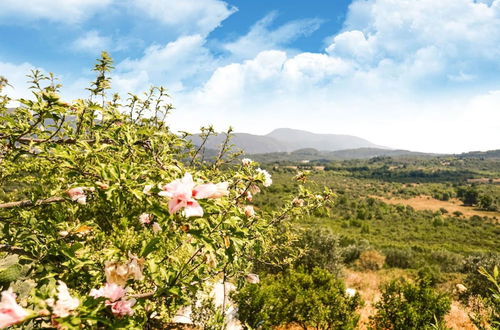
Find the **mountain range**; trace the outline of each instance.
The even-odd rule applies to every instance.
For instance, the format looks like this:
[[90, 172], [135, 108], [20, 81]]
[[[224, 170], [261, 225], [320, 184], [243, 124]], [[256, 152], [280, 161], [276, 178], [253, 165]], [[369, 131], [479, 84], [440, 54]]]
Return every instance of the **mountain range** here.
[[[281, 152], [291, 152], [302, 149], [310, 148], [322, 151], [333, 151], [349, 149], [366, 148], [389, 149], [377, 145], [369, 141], [359, 137], [349, 135], [327, 134], [320, 134], [312, 133], [307, 131], [287, 128], [279, 128], [266, 135], [256, 135], [245, 133], [234, 133], [231, 142], [235, 147], [243, 150], [248, 154], [255, 154]], [[204, 146], [208, 149], [218, 149], [226, 137], [222, 134], [210, 137]], [[200, 145], [202, 142], [199, 135], [195, 135], [190, 138], [195, 145]]]

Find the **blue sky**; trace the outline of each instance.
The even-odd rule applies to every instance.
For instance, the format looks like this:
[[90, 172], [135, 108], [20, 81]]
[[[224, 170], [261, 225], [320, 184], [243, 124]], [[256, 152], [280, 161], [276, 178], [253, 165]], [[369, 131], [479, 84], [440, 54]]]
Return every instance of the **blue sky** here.
[[380, 145], [421, 151], [458, 152], [500, 148], [500, 0], [338, 0], [332, 1], [264, 0], [182, 0], [3, 0], [0, 6], [0, 75], [6, 76], [16, 88], [7, 91], [14, 97], [27, 96], [25, 74], [33, 67], [56, 73], [64, 84], [64, 96], [70, 99], [79, 98], [92, 77], [91, 66], [101, 50], [108, 50], [115, 60], [114, 89], [120, 93], [145, 91], [150, 85], [164, 85], [169, 90], [176, 109], [169, 120], [174, 129], [194, 131], [202, 125], [213, 124], [221, 131], [231, 124], [237, 131], [264, 134], [278, 127], [299, 128], [316, 132], [358, 135]]

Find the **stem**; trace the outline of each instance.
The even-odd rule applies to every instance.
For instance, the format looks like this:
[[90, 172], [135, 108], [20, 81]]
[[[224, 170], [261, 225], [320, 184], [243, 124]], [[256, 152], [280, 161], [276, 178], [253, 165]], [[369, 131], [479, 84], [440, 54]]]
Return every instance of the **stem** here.
[[25, 200], [12, 202], [4, 203], [0, 204], [0, 208], [12, 208], [17, 207], [36, 206], [46, 204], [61, 202], [64, 202], [66, 199], [62, 197], [49, 197], [51, 198], [44, 199], [40, 199], [36, 201], [29, 200]]

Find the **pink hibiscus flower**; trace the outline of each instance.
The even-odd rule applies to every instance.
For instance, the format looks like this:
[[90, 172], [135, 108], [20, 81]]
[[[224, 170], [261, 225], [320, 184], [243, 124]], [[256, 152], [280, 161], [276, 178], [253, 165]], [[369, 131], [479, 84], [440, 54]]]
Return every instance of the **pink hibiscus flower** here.
[[103, 297], [108, 298], [110, 302], [114, 302], [122, 298], [125, 294], [125, 289], [122, 287], [114, 283], [106, 283], [104, 286], [99, 289], [92, 289], [89, 295], [94, 298], [96, 299], [100, 297]]
[[182, 179], [178, 179], [161, 187], [158, 195], [170, 198], [169, 205], [169, 213], [174, 214], [183, 209], [186, 217], [191, 217], [195, 216], [199, 217], [203, 216], [203, 209], [195, 199], [218, 198], [228, 194], [228, 183], [226, 182], [215, 184], [211, 183], [205, 184], [195, 184], [190, 173], [186, 173]]
[[0, 310], [0, 328], [5, 328], [23, 321], [27, 317], [29, 316], [29, 313], [16, 303], [16, 295], [10, 289], [1, 293]]

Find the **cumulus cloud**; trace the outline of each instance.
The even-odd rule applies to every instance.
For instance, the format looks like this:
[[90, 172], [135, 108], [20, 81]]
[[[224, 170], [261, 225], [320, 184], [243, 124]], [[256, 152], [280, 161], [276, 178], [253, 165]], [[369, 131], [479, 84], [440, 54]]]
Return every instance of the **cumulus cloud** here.
[[154, 45], [147, 48], [141, 58], [137, 59], [127, 59], [116, 65], [117, 73], [114, 78], [115, 84], [119, 90], [139, 91], [152, 84], [157, 85], [163, 84], [171, 90], [178, 91], [183, 90], [186, 83], [194, 84], [202, 75], [208, 75], [216, 66], [216, 61], [208, 49], [204, 47], [205, 39], [199, 35], [182, 36], [174, 41], [170, 42], [165, 45]]
[[78, 23], [90, 17], [98, 11], [103, 9], [109, 5], [114, 0], [26, 0], [22, 1], [16, 0], [3, 0], [1, 3], [0, 18], [0, 24], [12, 24], [20, 20], [30, 21], [42, 19], [58, 22], [73, 23]]
[[29, 80], [26, 75], [27, 75], [36, 67], [27, 62], [18, 64], [0, 61], [0, 75], [8, 79], [9, 83], [12, 86], [8, 86], [3, 90], [12, 98], [19, 98], [26, 97], [31, 94], [29, 91], [27, 81]]
[[272, 12], [264, 17], [251, 27], [249, 32], [245, 35], [240, 37], [235, 41], [224, 44], [222, 48], [228, 51], [236, 57], [245, 59], [253, 57], [262, 51], [272, 49], [281, 49], [300, 37], [305, 37], [317, 30], [320, 26], [322, 21], [319, 19], [304, 19], [292, 21], [284, 24], [275, 29], [271, 29], [270, 26], [277, 16], [277, 12]]
[[[315, 131], [354, 134], [373, 140], [376, 144], [425, 151], [447, 152], [500, 147], [500, 122], [498, 118], [498, 93], [488, 91], [498, 89], [500, 42], [500, 1], [444, 0], [438, 2], [427, 0], [371, 0], [354, 2], [350, 7], [343, 30], [332, 38], [324, 53], [303, 53], [291, 55], [284, 51], [269, 50], [261, 51], [252, 59], [219, 67], [202, 87], [192, 92], [183, 92], [178, 95], [176, 103], [184, 111], [175, 114], [174, 123], [190, 123], [193, 130], [196, 123], [218, 122], [221, 126], [233, 124], [240, 131], [264, 133], [278, 126], [298, 127]], [[490, 118], [487, 125], [479, 125], [485, 118]]]
[[98, 53], [103, 50], [109, 50], [112, 44], [111, 37], [101, 36], [99, 32], [95, 30], [92, 30], [87, 32], [74, 41], [72, 45], [73, 48], [78, 51], [83, 51], [93, 53]]
[[[494, 67], [498, 71], [497, 59], [500, 54], [500, 1], [480, 2], [469, 0], [443, 0], [439, 1], [423, 0], [403, 0], [399, 1], [387, 0], [370, 0], [368, 1], [356, 1], [350, 6], [343, 32], [335, 36], [332, 43], [326, 50], [330, 55], [349, 58], [373, 68], [378, 66], [383, 61], [391, 60], [395, 69], [399, 70], [401, 75], [415, 76], [415, 68], [419, 71], [416, 78], [426, 74], [427, 69], [431, 75], [440, 74], [443, 79], [450, 78], [456, 81], [472, 80], [479, 72], [484, 75]], [[422, 60], [431, 63], [422, 67]], [[458, 77], [467, 77], [468, 79], [454, 79]]]
[[171, 0], [133, 0], [128, 3], [133, 10], [139, 10], [145, 13], [152, 18], [164, 24], [170, 28], [185, 34], [197, 34], [206, 35], [220, 25], [223, 20], [224, 20], [237, 10], [235, 7], [230, 7], [226, 2], [218, 0], [185, 0], [181, 1]]

